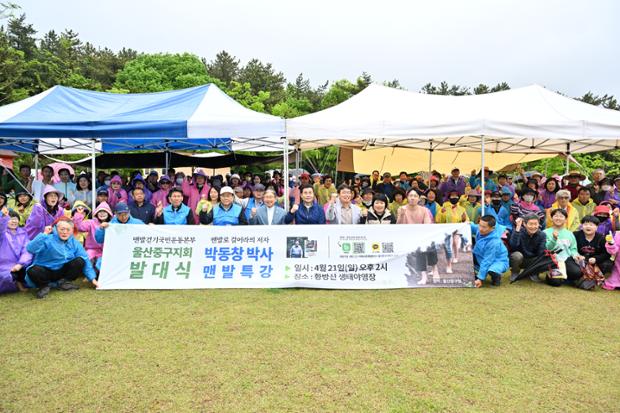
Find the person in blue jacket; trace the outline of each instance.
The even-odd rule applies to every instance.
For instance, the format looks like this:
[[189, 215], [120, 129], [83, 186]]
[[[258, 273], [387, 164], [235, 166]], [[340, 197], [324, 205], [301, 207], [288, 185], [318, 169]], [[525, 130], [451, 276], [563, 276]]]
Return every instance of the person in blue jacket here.
[[475, 271], [477, 271], [476, 275], [475, 286], [478, 288], [482, 286], [482, 282], [490, 275], [492, 280], [492, 285], [499, 286], [501, 282], [501, 277], [503, 273], [507, 271], [509, 267], [508, 252], [501, 238], [506, 229], [502, 226], [497, 224], [496, 219], [490, 215], [484, 215], [480, 220], [479, 225], [471, 224], [472, 230], [472, 234], [475, 238], [475, 246], [473, 250]]
[[324, 209], [316, 200], [314, 190], [312, 186], [308, 184], [300, 186], [300, 190], [301, 194], [300, 197], [302, 201], [300, 205], [294, 204], [285, 219], [285, 223], [288, 224], [294, 220], [296, 225], [313, 224], [326, 224], [326, 218]]
[[75, 230], [73, 222], [67, 217], [59, 217], [54, 225], [45, 227], [44, 232], [36, 236], [27, 246], [27, 251], [33, 255], [33, 261], [26, 271], [25, 283], [30, 288], [39, 288], [35, 296], [41, 300], [48, 295], [52, 285], [62, 290], [74, 290], [78, 288], [72, 281], [80, 277], [86, 277], [93, 285], [98, 286], [96, 275], [86, 252], [81, 244], [74, 236]]
[[155, 211], [154, 224], [174, 225], [195, 225], [194, 213], [188, 206], [183, 203], [183, 191], [179, 188], [173, 188], [169, 191], [168, 198], [169, 204], [165, 207], [159, 201]]
[[490, 191], [490, 204], [487, 200], [485, 195], [485, 215], [489, 215], [493, 216], [498, 224], [504, 227], [509, 231], [512, 232], [513, 226], [510, 220], [510, 210], [502, 206], [502, 202], [501, 193], [498, 191]]

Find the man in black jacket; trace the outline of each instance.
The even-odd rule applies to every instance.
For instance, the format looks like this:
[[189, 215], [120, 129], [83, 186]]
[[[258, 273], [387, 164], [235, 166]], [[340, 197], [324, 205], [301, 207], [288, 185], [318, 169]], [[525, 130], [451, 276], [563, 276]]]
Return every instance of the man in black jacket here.
[[146, 224], [154, 223], [155, 207], [150, 203], [145, 201], [145, 196], [143, 188], [133, 188], [132, 193], [133, 201], [129, 203], [129, 207], [131, 216], [142, 221]]
[[610, 274], [613, 267], [613, 263], [610, 258], [605, 246], [606, 241], [604, 235], [596, 232], [599, 224], [598, 218], [591, 216], [585, 216], [581, 221], [582, 229], [573, 233], [577, 242], [578, 252], [583, 261], [589, 264], [597, 264], [603, 274]]
[[[533, 214], [529, 214], [522, 218], [518, 217], [515, 221], [515, 227], [510, 237], [509, 243], [512, 253], [510, 254], [511, 280], [519, 274], [520, 270], [528, 267], [532, 262], [536, 258], [544, 255], [546, 246], [546, 236], [540, 229], [540, 224], [539, 217]], [[538, 274], [530, 276], [531, 281], [540, 282]]]

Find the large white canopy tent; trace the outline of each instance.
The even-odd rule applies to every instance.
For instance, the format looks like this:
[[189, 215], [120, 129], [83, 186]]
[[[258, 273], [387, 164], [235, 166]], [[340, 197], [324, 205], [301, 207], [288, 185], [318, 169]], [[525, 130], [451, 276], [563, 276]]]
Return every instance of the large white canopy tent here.
[[244, 107], [212, 84], [187, 89], [154, 93], [132, 94], [119, 94], [89, 91], [57, 86], [37, 95], [18, 102], [0, 107], [0, 148], [23, 152], [40, 153], [84, 153], [85, 147], [91, 150], [93, 176], [95, 171], [95, 153], [147, 149], [156, 150], [187, 149], [209, 149], [267, 151], [282, 150], [286, 146], [284, 119], [253, 111]]
[[591, 152], [620, 148], [620, 112], [595, 106], [566, 97], [537, 85], [482, 95], [448, 96], [416, 93], [373, 84], [346, 101], [325, 110], [287, 120], [287, 137], [290, 143], [300, 149], [334, 145], [363, 149], [378, 147], [403, 147], [429, 150], [429, 159], [435, 151], [481, 151], [481, 169], [484, 169], [484, 152], [503, 153], [549, 154]]

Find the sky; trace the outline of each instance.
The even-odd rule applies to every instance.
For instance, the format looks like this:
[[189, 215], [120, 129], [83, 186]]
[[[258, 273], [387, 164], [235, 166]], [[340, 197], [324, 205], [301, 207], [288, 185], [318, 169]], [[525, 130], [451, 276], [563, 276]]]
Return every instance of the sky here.
[[106, 0], [102, 1], [82, 0], [12, 0], [23, 8], [28, 20], [41, 34], [52, 29], [58, 31], [69, 28], [79, 33], [81, 40], [116, 50], [126, 47], [142, 52], [190, 52], [211, 61], [220, 50], [225, 50], [245, 63], [252, 58], [271, 63], [291, 81], [301, 72], [314, 85], [345, 78], [353, 81], [365, 70], [376, 81], [398, 79], [407, 90], [417, 91], [428, 82], [436, 84], [442, 81], [472, 87], [482, 83], [493, 85], [504, 81], [514, 88], [536, 83], [574, 97], [590, 91], [596, 94], [612, 94], [620, 99], [620, 23], [620, 2], [612, 0], [511, 0], [359, 1], [229, 0]]

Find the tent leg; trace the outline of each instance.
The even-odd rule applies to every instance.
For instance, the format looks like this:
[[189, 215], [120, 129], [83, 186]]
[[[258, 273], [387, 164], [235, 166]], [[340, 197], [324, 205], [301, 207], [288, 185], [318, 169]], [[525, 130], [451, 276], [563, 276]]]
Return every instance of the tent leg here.
[[96, 156], [95, 158], [96, 152], [96, 139], [92, 139], [91, 162], [91, 181], [93, 184], [91, 194], [91, 210], [94, 211], [96, 204], [96, 193], [97, 191], [95, 187], [96, 185]]
[[169, 166], [170, 168], [169, 161], [169, 151], [168, 146], [166, 143], [165, 153], [164, 151], [165, 157], [165, 170], [164, 175], [166, 175], [167, 176], [169, 172]]
[[485, 216], [485, 178], [484, 174], [485, 162], [485, 137], [486, 136], [482, 135], [481, 140], [481, 168], [480, 172], [481, 178], [481, 216]]
[[566, 160], [566, 171], [565, 175], [567, 175], [571, 172], [569, 170], [570, 168], [570, 160], [569, 158], [571, 153], [570, 150], [570, 143], [567, 143]]
[[338, 186], [338, 168], [340, 153], [340, 146], [338, 146], [337, 149], [336, 159], [335, 166], [334, 180], [333, 181], [336, 186]]
[[283, 169], [282, 176], [284, 188], [284, 207], [285, 211], [289, 211], [289, 167], [288, 160], [289, 162], [288, 153], [288, 139], [283, 137]]
[[35, 174], [34, 179], [36, 180], [38, 179], [39, 161], [39, 155], [38, 150], [35, 154], [34, 159], [34, 170]]
[[433, 150], [432, 141], [430, 142], [429, 157], [428, 174], [428, 178], [429, 186], [430, 188], [430, 181], [432, 173], [432, 160]]

